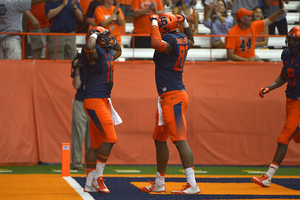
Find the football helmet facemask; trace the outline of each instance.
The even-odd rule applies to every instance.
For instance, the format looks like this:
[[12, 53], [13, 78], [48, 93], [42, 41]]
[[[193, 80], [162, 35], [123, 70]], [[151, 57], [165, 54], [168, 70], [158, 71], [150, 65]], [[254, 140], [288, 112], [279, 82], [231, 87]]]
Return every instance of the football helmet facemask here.
[[116, 47], [117, 42], [115, 37], [114, 37], [110, 31], [100, 26], [96, 26], [89, 29], [86, 35], [86, 42], [92, 34], [96, 32], [98, 32], [98, 36], [96, 42], [101, 48], [107, 48], [112, 49], [115, 45]]

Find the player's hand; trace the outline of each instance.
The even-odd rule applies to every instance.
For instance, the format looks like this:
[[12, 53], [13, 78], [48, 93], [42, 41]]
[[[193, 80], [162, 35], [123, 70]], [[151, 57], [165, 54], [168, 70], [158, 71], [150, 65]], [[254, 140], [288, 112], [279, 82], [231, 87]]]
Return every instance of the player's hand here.
[[179, 22], [183, 22], [185, 19], [186, 18], [182, 15], [175, 14], [175, 15], [177, 18]]
[[259, 92], [259, 96], [262, 98], [264, 98], [264, 94], [268, 93], [270, 90], [270, 88], [268, 87], [263, 87], [265, 88], [261, 88]]
[[150, 21], [155, 20], [157, 20], [158, 22], [159, 16], [157, 14], [153, 14], [149, 17]]

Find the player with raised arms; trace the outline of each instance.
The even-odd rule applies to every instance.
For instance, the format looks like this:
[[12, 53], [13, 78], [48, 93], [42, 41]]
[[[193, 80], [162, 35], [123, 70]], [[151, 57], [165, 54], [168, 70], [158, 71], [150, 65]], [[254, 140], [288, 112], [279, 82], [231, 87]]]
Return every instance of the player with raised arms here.
[[111, 102], [110, 96], [113, 85], [114, 60], [118, 58], [121, 54], [121, 48], [115, 37], [110, 32], [110, 31], [100, 26], [96, 26], [89, 30], [86, 36], [86, 43], [82, 49], [82, 64], [83, 64], [87, 79], [85, 87], [85, 99], [83, 103], [84, 108], [90, 119], [89, 129], [91, 140], [91, 145], [87, 153], [86, 160], [86, 174], [87, 176], [84, 191], [88, 192], [111, 193], [104, 183], [103, 176], [103, 172], [113, 146], [117, 142], [117, 137], [115, 131], [114, 126], [123, 122], [114, 109]]
[[[188, 51], [193, 46], [194, 40], [192, 32], [185, 18], [180, 15], [174, 15], [170, 13], [163, 13], [159, 15], [151, 14], [150, 19], [152, 23], [151, 34], [151, 45], [155, 50], [153, 60], [155, 63], [155, 74], [157, 90], [159, 97], [155, 128], [153, 134], [153, 138], [155, 143], [156, 151], [157, 170], [155, 182], [150, 182], [151, 186], [142, 187], [138, 190], [148, 193], [151, 192], [162, 193], [166, 193], [165, 180], [165, 176], [169, 155], [169, 151], [167, 143], [169, 136], [178, 150], [180, 157], [187, 179], [187, 183], [182, 189], [170, 192], [173, 194], [199, 194], [200, 190], [196, 182], [194, 172], [194, 163], [193, 154], [186, 140], [186, 127], [185, 110], [188, 105], [188, 96], [183, 83], [182, 78], [183, 69]], [[182, 23], [184, 30], [184, 34], [179, 32], [179, 23]]]

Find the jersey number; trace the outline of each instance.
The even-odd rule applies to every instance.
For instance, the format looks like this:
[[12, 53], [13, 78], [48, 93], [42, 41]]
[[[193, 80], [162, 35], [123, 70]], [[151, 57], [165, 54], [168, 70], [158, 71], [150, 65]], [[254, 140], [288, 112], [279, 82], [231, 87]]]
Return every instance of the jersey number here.
[[252, 40], [250, 36], [247, 41], [246, 43], [245, 39], [242, 39], [240, 46], [241, 52], [245, 52], [246, 51], [246, 47], [249, 49], [247, 50], [251, 49], [252, 44]]
[[288, 85], [293, 87], [296, 86], [296, 81], [295, 77], [294, 70], [293, 68], [287, 68], [288, 81]]
[[111, 62], [113, 61], [107, 60], [107, 64], [108, 68], [107, 73], [107, 80], [105, 81], [109, 82], [113, 82], [113, 78], [114, 64]]
[[179, 55], [175, 64], [174, 69], [176, 71], [180, 71], [181, 73], [183, 66], [183, 65], [186, 59], [188, 49], [188, 45], [180, 45], [179, 48]]

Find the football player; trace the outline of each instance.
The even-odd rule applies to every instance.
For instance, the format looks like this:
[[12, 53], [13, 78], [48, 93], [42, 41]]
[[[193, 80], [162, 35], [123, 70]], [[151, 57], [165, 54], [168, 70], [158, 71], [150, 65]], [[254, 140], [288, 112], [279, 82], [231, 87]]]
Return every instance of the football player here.
[[284, 126], [277, 140], [277, 144], [278, 143], [276, 152], [272, 162], [268, 170], [265, 174], [260, 177], [253, 177], [252, 180], [255, 183], [263, 187], [269, 187], [273, 176], [283, 160], [286, 154], [289, 142], [293, 139], [296, 143], [300, 142], [299, 122], [300, 118], [300, 63], [300, 26], [296, 26], [290, 30], [286, 38], [286, 43], [288, 48], [285, 48], [282, 53], [281, 58], [283, 62], [283, 67], [279, 76], [270, 86], [264, 87], [260, 89], [259, 94], [262, 99], [265, 94], [287, 83], [286, 94], [286, 121]]
[[[167, 144], [167, 140], [170, 136], [178, 151], [187, 179], [187, 184], [181, 189], [176, 191], [172, 191], [172, 194], [196, 194], [201, 193], [195, 179], [193, 154], [186, 140], [186, 127], [185, 110], [188, 105], [188, 96], [183, 83], [182, 78], [183, 69], [188, 51], [193, 46], [194, 40], [193, 35], [188, 23], [184, 17], [180, 15], [174, 15], [170, 13], [163, 13], [159, 15], [154, 14], [150, 16], [151, 24], [151, 47], [155, 49], [153, 60], [155, 63], [155, 74], [157, 90], [159, 97], [155, 129], [153, 135], [156, 148], [157, 170], [155, 182], [151, 182], [151, 186], [142, 187], [138, 190], [148, 193], [151, 192], [162, 193], [166, 193], [165, 182], [165, 174], [169, 156], [169, 152]], [[179, 32], [179, 23], [182, 23], [184, 30], [184, 34]]]
[[113, 146], [117, 142], [117, 137], [113, 126], [123, 122], [113, 108], [111, 103], [110, 96], [113, 84], [114, 60], [118, 58], [121, 54], [121, 47], [110, 31], [100, 26], [96, 26], [89, 30], [86, 36], [86, 43], [82, 49], [82, 62], [86, 74], [85, 97], [83, 104], [84, 108], [90, 119], [89, 132], [90, 130], [91, 145], [87, 153], [86, 160], [86, 172], [87, 176], [84, 191], [89, 192], [110, 193], [103, 180], [103, 171], [110, 154]]

